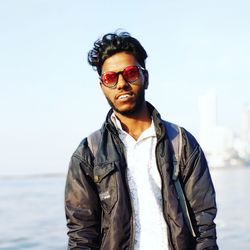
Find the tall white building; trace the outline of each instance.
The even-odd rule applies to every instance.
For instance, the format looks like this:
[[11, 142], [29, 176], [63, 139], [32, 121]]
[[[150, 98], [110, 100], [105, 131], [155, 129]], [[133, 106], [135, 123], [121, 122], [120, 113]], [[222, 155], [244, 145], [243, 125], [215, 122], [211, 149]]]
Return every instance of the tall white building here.
[[211, 151], [213, 146], [213, 141], [211, 137], [211, 135], [216, 127], [217, 127], [217, 100], [216, 91], [213, 89], [208, 90], [206, 93], [199, 97], [199, 115], [200, 119], [199, 120], [200, 124], [199, 131], [200, 142], [202, 146], [207, 150], [205, 151]]
[[235, 154], [233, 145], [234, 141], [234, 137], [232, 132], [227, 128], [218, 125], [217, 120], [218, 115], [217, 104], [217, 95], [215, 89], [211, 89], [203, 95], [199, 97], [199, 110], [200, 124], [199, 137], [200, 143], [205, 152], [208, 162], [211, 167], [215, 167], [226, 166]]
[[243, 144], [244, 144], [243, 157], [246, 159], [250, 159], [250, 103], [249, 103], [245, 105], [243, 112], [243, 127], [241, 136]]

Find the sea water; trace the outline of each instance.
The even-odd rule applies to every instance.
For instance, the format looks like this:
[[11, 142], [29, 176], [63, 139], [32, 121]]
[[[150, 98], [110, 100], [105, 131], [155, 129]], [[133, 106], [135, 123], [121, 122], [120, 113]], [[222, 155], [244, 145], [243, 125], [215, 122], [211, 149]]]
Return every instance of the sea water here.
[[64, 209], [64, 202], [63, 198], [64, 194], [65, 176], [56, 177], [24, 177], [0, 179], [0, 249], [8, 250], [35, 249], [33, 250], [53, 249], [57, 250], [62, 249], [66, 249], [67, 242]]
[[[66, 223], [64, 211], [64, 194], [65, 180], [66, 176], [62, 175], [60, 176], [16, 177], [6, 178], [0, 178], [0, 249], [7, 250], [24, 250], [28, 249], [37, 250], [52, 250], [67, 249], [67, 244]], [[249, 197], [250, 187], [250, 168], [235, 168], [211, 169], [211, 174], [213, 179], [217, 194], [218, 214], [216, 219], [218, 239], [218, 244], [220, 249], [230, 250], [238, 249], [245, 250], [250, 249], [250, 201]]]
[[231, 250], [237, 249], [242, 250], [250, 250], [250, 194], [250, 167], [237, 167], [233, 168], [229, 168], [215, 169], [211, 171], [211, 173], [216, 191], [217, 197], [218, 214], [216, 219], [218, 239], [218, 242], [220, 249]]

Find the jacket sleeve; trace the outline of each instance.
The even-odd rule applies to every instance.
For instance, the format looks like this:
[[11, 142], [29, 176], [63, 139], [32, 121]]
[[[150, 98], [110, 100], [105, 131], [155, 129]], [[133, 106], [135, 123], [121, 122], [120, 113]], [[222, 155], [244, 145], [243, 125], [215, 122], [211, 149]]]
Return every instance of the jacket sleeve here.
[[70, 162], [69, 167], [66, 183], [65, 192], [65, 210], [67, 222], [69, 240], [68, 245], [68, 250], [91, 249], [99, 249], [100, 233], [100, 208], [98, 195], [96, 190], [95, 185], [91, 177], [90, 170], [88, 174], [88, 163], [83, 161], [79, 156], [73, 155]]
[[190, 213], [192, 221], [196, 235], [195, 242], [196, 240], [196, 248], [194, 248], [198, 250], [205, 249], [218, 249], [216, 241], [216, 226], [214, 221], [217, 211], [215, 196], [215, 192], [208, 166], [205, 156], [201, 148], [193, 136], [186, 131], [186, 144], [184, 145], [186, 156], [186, 162], [182, 165], [185, 166], [183, 170], [183, 183], [188, 204], [190, 209]]

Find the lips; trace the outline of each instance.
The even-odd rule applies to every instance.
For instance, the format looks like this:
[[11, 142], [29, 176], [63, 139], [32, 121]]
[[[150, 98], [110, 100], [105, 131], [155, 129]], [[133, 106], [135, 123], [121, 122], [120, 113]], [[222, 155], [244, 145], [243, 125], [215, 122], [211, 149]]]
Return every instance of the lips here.
[[120, 100], [125, 99], [131, 96], [127, 94], [126, 95], [122, 95], [117, 98]]
[[116, 99], [121, 100], [123, 100], [132, 96], [133, 94], [129, 92], [125, 92], [127, 93], [122, 93], [117, 95], [116, 98]]

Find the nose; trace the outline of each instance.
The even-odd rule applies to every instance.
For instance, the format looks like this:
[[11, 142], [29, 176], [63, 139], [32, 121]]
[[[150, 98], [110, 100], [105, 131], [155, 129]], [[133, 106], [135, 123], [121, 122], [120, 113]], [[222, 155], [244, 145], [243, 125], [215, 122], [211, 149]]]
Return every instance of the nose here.
[[119, 74], [118, 76], [117, 89], [121, 89], [126, 88], [130, 85], [129, 84], [124, 78], [122, 74]]

